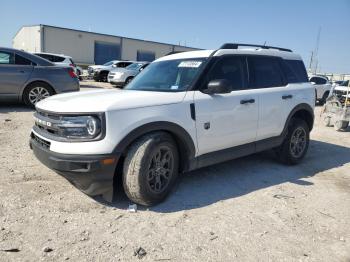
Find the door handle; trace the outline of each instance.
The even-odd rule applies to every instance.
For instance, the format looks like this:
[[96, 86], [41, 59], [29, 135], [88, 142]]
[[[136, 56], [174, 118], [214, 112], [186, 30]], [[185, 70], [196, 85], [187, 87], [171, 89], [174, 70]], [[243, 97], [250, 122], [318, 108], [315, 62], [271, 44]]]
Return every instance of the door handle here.
[[19, 70], [19, 73], [25, 73], [25, 71], [23, 70]]
[[282, 99], [287, 100], [285, 99], [290, 99], [294, 96], [292, 95], [284, 95], [283, 94]]
[[255, 99], [248, 99], [246, 100], [242, 100], [241, 99], [240, 104], [255, 103]]

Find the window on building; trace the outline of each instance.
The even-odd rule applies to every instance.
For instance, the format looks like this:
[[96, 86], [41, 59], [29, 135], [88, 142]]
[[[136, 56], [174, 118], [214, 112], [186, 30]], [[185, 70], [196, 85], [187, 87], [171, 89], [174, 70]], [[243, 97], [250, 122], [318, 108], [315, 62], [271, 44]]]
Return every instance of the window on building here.
[[137, 61], [144, 61], [153, 62], [151, 61], [155, 60], [155, 53], [150, 51], [146, 51], [138, 50], [137, 53]]

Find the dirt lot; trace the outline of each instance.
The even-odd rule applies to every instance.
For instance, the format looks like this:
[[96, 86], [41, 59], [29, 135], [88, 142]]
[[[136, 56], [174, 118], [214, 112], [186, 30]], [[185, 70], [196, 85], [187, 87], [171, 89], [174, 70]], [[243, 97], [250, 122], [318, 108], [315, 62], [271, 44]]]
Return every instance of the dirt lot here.
[[[267, 152], [220, 164], [183, 175], [173, 193], [163, 204], [147, 209], [141, 208], [135, 213], [128, 212], [127, 208], [130, 203], [122, 192], [118, 193], [116, 202], [111, 206], [98, 199], [92, 199], [78, 191], [64, 179], [42, 165], [34, 158], [28, 145], [28, 138], [33, 121], [31, 110], [19, 105], [2, 105], [0, 109], [0, 200], [0, 261], [140, 261], [225, 261], [350, 261], [350, 128], [345, 133], [321, 126], [319, 117], [320, 107], [316, 108], [316, 123], [311, 135], [312, 139], [307, 157], [301, 165], [290, 167], [284, 166], [275, 161], [273, 154]], [[83, 89], [88, 89], [92, 85], [86, 82]], [[141, 246], [145, 252], [140, 251], [135, 253]], [[99, 87], [109, 85], [99, 83]]]

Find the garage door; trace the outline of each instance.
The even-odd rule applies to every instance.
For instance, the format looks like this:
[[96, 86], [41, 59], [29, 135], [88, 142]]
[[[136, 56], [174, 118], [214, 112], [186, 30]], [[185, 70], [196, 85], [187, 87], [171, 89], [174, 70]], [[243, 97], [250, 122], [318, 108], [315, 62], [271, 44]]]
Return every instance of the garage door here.
[[120, 46], [119, 44], [103, 42], [95, 42], [94, 54], [94, 58], [95, 64], [100, 65], [112, 60], [119, 60], [121, 57]]
[[146, 61], [153, 62], [151, 61], [155, 60], [155, 54], [154, 52], [146, 51], [142, 51], [138, 50], [137, 53], [137, 61]]

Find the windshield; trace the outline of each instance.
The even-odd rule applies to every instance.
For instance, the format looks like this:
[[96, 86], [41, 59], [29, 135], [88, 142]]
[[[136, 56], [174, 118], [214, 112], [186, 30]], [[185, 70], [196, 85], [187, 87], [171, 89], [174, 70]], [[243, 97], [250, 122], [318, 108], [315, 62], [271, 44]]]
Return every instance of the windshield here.
[[206, 59], [202, 58], [195, 58], [191, 59], [185, 59], [169, 60], [157, 62], [152, 63], [147, 67], [131, 82], [124, 89], [135, 90], [160, 91], [169, 92], [185, 91], [192, 83], [195, 78], [201, 70]]
[[134, 64], [130, 64], [130, 65], [126, 67], [126, 69], [131, 70], [137, 70], [144, 64], [142, 63], [132, 63]]
[[113, 64], [113, 61], [109, 61], [111, 62], [108, 62], [102, 65], [105, 66], [109, 66]]

